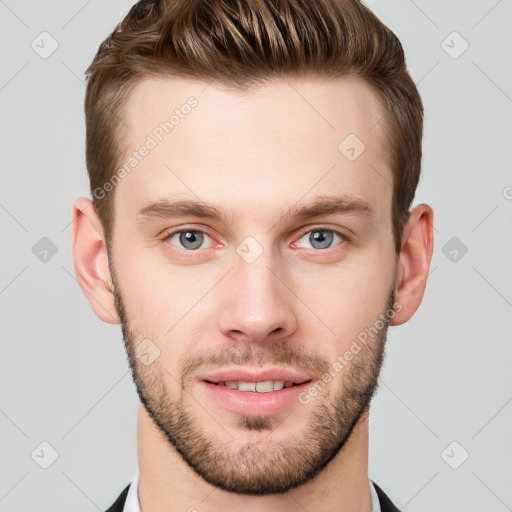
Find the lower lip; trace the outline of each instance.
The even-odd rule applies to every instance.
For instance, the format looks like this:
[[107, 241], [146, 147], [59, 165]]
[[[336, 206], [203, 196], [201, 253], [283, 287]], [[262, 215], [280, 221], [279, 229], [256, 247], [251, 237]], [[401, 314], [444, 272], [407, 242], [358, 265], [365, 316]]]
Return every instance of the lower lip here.
[[298, 400], [298, 396], [311, 384], [311, 381], [306, 382], [299, 385], [265, 393], [240, 391], [226, 386], [214, 384], [206, 381], [200, 381], [199, 383], [203, 389], [229, 411], [247, 416], [270, 416], [282, 410]]

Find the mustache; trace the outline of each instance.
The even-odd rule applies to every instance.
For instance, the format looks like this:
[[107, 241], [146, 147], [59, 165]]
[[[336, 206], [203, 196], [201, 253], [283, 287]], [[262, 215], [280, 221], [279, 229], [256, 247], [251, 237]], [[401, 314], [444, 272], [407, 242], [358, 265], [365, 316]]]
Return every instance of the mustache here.
[[248, 345], [237, 342], [232, 342], [215, 350], [199, 352], [192, 354], [185, 360], [182, 370], [182, 376], [184, 380], [191, 377], [197, 369], [206, 366], [218, 367], [233, 366], [253, 366], [276, 365], [290, 367], [303, 371], [316, 377], [320, 377], [330, 368], [330, 363], [321, 353], [313, 351], [306, 352], [299, 347], [292, 345], [288, 342], [276, 342], [261, 346]]

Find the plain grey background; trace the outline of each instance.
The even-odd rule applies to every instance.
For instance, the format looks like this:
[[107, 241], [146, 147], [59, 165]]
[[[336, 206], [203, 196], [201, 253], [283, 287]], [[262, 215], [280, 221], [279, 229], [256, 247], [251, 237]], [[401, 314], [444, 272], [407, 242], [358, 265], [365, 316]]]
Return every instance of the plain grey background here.
[[[408, 324], [390, 328], [384, 369], [371, 410], [369, 474], [403, 511], [512, 511], [512, 429], [511, 343], [512, 278], [512, 181], [510, 149], [512, 142], [512, 2], [508, 0], [446, 1], [390, 0], [366, 4], [398, 35], [405, 49], [409, 68], [419, 88], [426, 109], [423, 174], [414, 204], [429, 202], [435, 213], [435, 250], [423, 305]], [[56, 0], [50, 1], [0, 0], [1, 44], [0, 50], [1, 160], [0, 217], [2, 237], [0, 288], [1, 327], [0, 388], [0, 512], [106, 510], [131, 478], [136, 468], [136, 423], [137, 397], [128, 369], [119, 326], [106, 325], [94, 316], [74, 277], [70, 246], [71, 207], [76, 196], [89, 195], [84, 153], [84, 72], [102, 41], [133, 5], [130, 0]]]

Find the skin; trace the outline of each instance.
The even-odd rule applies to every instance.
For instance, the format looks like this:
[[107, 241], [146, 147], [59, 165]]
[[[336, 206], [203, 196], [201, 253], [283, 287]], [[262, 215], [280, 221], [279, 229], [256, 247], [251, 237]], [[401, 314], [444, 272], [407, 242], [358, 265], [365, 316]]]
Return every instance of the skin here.
[[[202, 372], [244, 364], [249, 368], [277, 367], [307, 369], [313, 378], [321, 381], [325, 370], [350, 348], [353, 341], [395, 305], [389, 325], [399, 325], [410, 319], [421, 303], [433, 250], [433, 210], [423, 203], [411, 210], [399, 256], [394, 252], [391, 217], [392, 179], [383, 106], [374, 90], [358, 78], [274, 80], [249, 95], [238, 95], [211, 84], [185, 79], [144, 79], [131, 91], [126, 110], [128, 153], [140, 147], [154, 128], [193, 95], [199, 103], [115, 188], [115, 227], [110, 246], [110, 268], [103, 228], [89, 199], [80, 198], [74, 203], [72, 242], [76, 276], [96, 315], [105, 322], [120, 323], [140, 401], [138, 423], [139, 499], [142, 511], [197, 510], [283, 511], [299, 505], [310, 511], [372, 510], [368, 479], [368, 404], [375, 389], [383, 358], [388, 322], [360, 349], [307, 404], [298, 402], [271, 416], [240, 415], [227, 410], [206, 395], [195, 380]], [[230, 215], [221, 221], [190, 216], [169, 218], [137, 216], [141, 209], [157, 200], [197, 199], [227, 210]], [[281, 217], [290, 209], [327, 195], [355, 197], [371, 205], [373, 216], [354, 211], [303, 219]], [[349, 161], [337, 147], [352, 132], [367, 146], [357, 160]], [[148, 338], [160, 350], [157, 358], [147, 366], [136, 357], [135, 347]], [[262, 253], [249, 264], [235, 249], [249, 235], [259, 243]], [[179, 229], [205, 231], [194, 252], [185, 238], [165, 236]], [[319, 232], [329, 238], [333, 230], [343, 234], [320, 248], [310, 236]]]

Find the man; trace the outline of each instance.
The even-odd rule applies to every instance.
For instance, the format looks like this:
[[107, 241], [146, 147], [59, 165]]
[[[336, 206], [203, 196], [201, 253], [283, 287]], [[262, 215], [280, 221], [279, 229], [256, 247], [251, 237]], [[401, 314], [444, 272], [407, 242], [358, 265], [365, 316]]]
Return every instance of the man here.
[[163, 0], [138, 2], [100, 48], [89, 70], [86, 97], [87, 163], [93, 200], [81, 198], [75, 202], [72, 241], [76, 276], [98, 318], [120, 324], [140, 403], [138, 419], [138, 471], [109, 511], [283, 511], [398, 511], [382, 489], [368, 477], [369, 405], [377, 387], [388, 326], [408, 321], [421, 304], [433, 249], [432, 209], [423, 203], [409, 210], [420, 175], [423, 113], [421, 99], [407, 71], [400, 42], [367, 8], [353, 0]]

